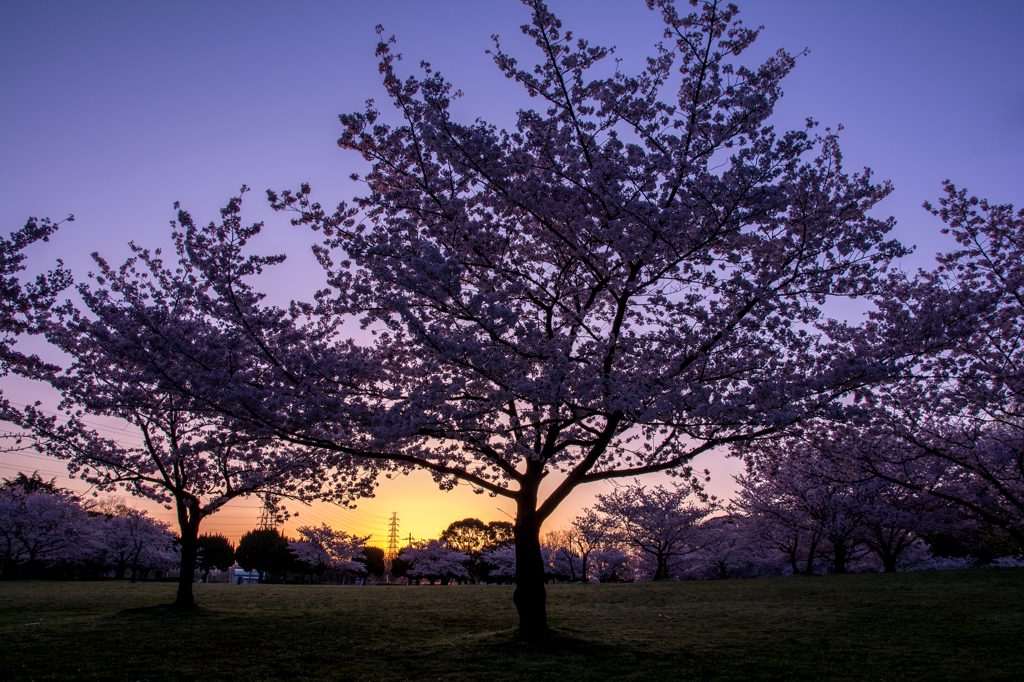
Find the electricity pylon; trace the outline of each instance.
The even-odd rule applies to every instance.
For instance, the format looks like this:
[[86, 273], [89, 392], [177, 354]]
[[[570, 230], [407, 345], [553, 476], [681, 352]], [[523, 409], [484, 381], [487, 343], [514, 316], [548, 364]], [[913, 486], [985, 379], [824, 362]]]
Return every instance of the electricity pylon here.
[[264, 498], [264, 505], [261, 514], [258, 527], [261, 530], [274, 530], [277, 526], [277, 515], [274, 507], [276, 506], [274, 501], [269, 495]]
[[389, 527], [388, 543], [386, 556], [387, 570], [391, 570], [392, 561], [398, 556], [398, 525], [397, 512], [393, 512]]

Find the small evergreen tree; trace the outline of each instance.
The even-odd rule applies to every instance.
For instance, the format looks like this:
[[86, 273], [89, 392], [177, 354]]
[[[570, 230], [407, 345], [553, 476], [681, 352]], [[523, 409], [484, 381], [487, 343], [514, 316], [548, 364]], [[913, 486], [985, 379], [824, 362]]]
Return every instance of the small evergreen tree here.
[[289, 552], [287, 539], [277, 529], [256, 529], [246, 533], [241, 537], [234, 557], [245, 571], [257, 570], [259, 582], [263, 583], [267, 574], [276, 575], [284, 573], [294, 563], [294, 556]]
[[384, 575], [386, 568], [384, 550], [377, 547], [367, 546], [362, 549], [363, 562], [365, 563], [367, 573], [380, 578]]
[[215, 569], [222, 571], [228, 570], [233, 564], [235, 560], [235, 547], [226, 536], [219, 534], [204, 534], [198, 537], [198, 550], [197, 565], [203, 573], [203, 582], [208, 582], [210, 572]]

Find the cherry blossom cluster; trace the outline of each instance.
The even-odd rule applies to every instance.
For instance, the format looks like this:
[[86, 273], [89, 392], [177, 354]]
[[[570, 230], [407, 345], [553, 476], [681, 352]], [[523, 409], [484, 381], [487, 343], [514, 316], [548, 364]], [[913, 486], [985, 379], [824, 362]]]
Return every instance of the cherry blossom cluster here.
[[470, 559], [469, 555], [451, 548], [444, 541], [435, 539], [416, 543], [401, 550], [397, 557], [408, 564], [406, 575], [418, 579], [425, 579], [429, 581], [442, 580], [447, 584], [452, 579], [465, 579], [470, 576], [465, 565]]
[[143, 512], [123, 506], [108, 514], [83, 503], [77, 495], [44, 482], [39, 486], [41, 479], [21, 476], [22, 480], [6, 481], [0, 488], [0, 573], [6, 577], [21, 575], [31, 578], [52, 567], [73, 567], [96, 574], [109, 571], [121, 578], [130, 569], [133, 581], [150, 570], [175, 568], [179, 562], [176, 539], [167, 525], [151, 518]]
[[316, 568], [328, 568], [336, 570], [350, 570], [358, 572], [366, 572], [365, 560], [359, 558], [369, 536], [359, 537], [334, 529], [322, 523], [320, 527], [304, 526], [297, 528], [300, 539], [288, 542], [288, 549], [301, 560]]

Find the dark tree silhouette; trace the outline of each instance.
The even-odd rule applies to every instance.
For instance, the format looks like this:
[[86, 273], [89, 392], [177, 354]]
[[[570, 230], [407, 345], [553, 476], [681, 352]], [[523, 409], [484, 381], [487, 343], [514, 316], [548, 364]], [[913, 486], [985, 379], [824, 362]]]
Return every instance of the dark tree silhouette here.
[[296, 559], [288, 548], [288, 539], [275, 529], [256, 529], [246, 533], [241, 537], [234, 557], [245, 571], [257, 571], [261, 584], [268, 576], [272, 577], [282, 574], [295, 564]]
[[380, 548], [371, 546], [365, 546], [362, 550], [367, 573], [378, 577], [382, 577], [386, 571], [385, 554], [384, 550]]
[[219, 534], [202, 534], [197, 539], [198, 554], [197, 559], [197, 566], [203, 573], [203, 582], [208, 581], [210, 571], [215, 570], [226, 571], [232, 566], [235, 560], [235, 547], [226, 536]]

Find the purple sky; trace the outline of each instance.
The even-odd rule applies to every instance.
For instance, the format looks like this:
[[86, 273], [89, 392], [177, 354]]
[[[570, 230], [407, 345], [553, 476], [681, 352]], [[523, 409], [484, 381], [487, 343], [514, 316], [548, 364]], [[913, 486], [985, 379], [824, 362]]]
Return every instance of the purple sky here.
[[[397, 36], [407, 74], [424, 58], [467, 94], [455, 110], [468, 121], [479, 116], [502, 126], [512, 125], [515, 109], [532, 104], [515, 85], [504, 81], [486, 55], [492, 33], [501, 34], [503, 47], [531, 65], [537, 59], [517, 27], [528, 20], [528, 11], [515, 0], [385, 2], [61, 2], [8, 0], [0, 4], [0, 229], [9, 233], [31, 216], [76, 217], [51, 243], [31, 250], [35, 269], [62, 257], [82, 281], [94, 250], [119, 263], [129, 239], [152, 246], [165, 243], [175, 200], [205, 223], [243, 183], [251, 187], [246, 214], [268, 222], [257, 248], [265, 252], [287, 252], [291, 260], [263, 285], [279, 300], [309, 297], [321, 281], [306, 247], [311, 237], [265, 209], [263, 190], [293, 188], [308, 180], [319, 200], [329, 206], [362, 190], [347, 175], [366, 170], [357, 155], [337, 150], [338, 113], [361, 109], [368, 97], [385, 104], [373, 54], [376, 23]], [[898, 218], [897, 238], [919, 247], [906, 266], [929, 266], [935, 251], [947, 247], [936, 220], [919, 208], [923, 200], [937, 198], [944, 178], [997, 202], [1024, 203], [1024, 1], [753, 1], [739, 3], [745, 24], [766, 27], [746, 60], [751, 65], [781, 47], [792, 52], [809, 49], [786, 82], [775, 120], [778, 129], [799, 127], [808, 115], [828, 126], [845, 125], [842, 141], [848, 171], [868, 166], [897, 187], [878, 212]], [[638, 1], [551, 2], [567, 28], [594, 44], [615, 45], [625, 71], [638, 71], [660, 35], [658, 18]], [[454, 507], [445, 522], [459, 518], [458, 496], [432, 502]], [[0, 460], [0, 476], [9, 476], [24, 463]], [[566, 516], [590, 500], [584, 493], [565, 507]], [[725, 486], [734, 464], [720, 468], [716, 483]], [[386, 487], [377, 514], [389, 512]], [[405, 525], [420, 537], [436, 530]], [[36, 465], [61, 472], [61, 463]], [[480, 510], [490, 521], [504, 516]]]

